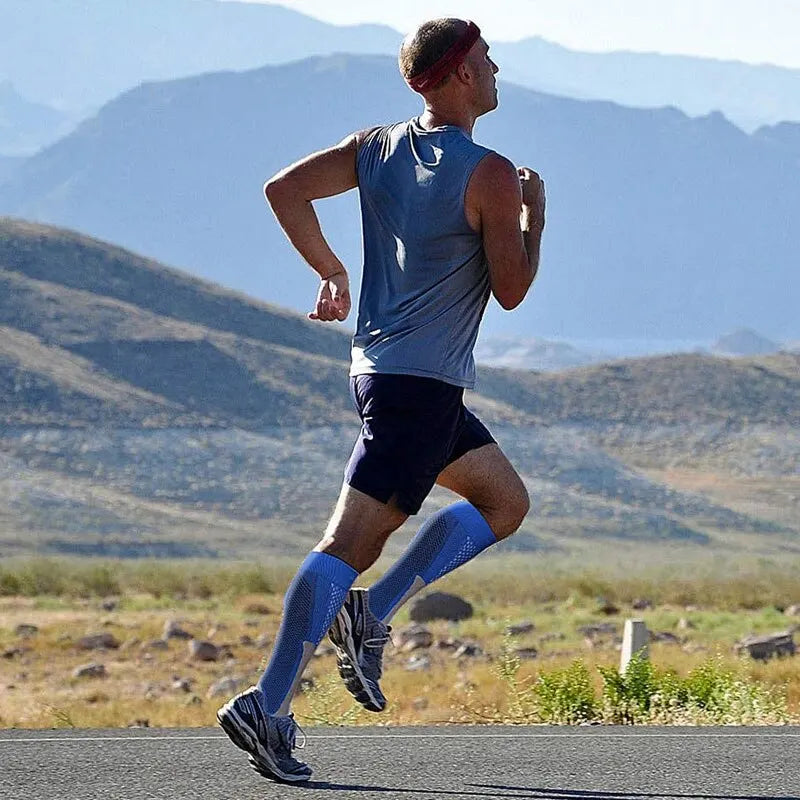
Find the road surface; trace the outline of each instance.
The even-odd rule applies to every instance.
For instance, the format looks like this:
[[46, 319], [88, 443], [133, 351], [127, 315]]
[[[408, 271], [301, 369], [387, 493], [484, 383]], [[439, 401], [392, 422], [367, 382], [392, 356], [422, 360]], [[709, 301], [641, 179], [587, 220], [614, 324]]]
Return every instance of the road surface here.
[[289, 787], [268, 782], [249, 768], [245, 754], [234, 747], [219, 729], [155, 729], [42, 731], [0, 730], [0, 797], [9, 800], [265, 800], [273, 799], [394, 800], [525, 798], [539, 800], [753, 800], [800, 800], [800, 728], [533, 727], [317, 728], [307, 730], [308, 744], [302, 755], [316, 771], [310, 784]]

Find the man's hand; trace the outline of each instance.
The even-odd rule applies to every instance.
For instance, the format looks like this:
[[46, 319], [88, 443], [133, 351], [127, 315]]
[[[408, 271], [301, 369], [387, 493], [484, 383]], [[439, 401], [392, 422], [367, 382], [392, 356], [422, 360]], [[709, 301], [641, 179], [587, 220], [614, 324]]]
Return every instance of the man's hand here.
[[526, 167], [519, 167], [518, 172], [522, 194], [522, 204], [530, 210], [532, 227], [540, 231], [544, 229], [545, 223], [545, 207], [546, 203], [544, 182], [536, 172]]
[[321, 279], [314, 311], [308, 314], [309, 320], [330, 321], [344, 321], [348, 316], [351, 306], [348, 273], [343, 269], [325, 279]]

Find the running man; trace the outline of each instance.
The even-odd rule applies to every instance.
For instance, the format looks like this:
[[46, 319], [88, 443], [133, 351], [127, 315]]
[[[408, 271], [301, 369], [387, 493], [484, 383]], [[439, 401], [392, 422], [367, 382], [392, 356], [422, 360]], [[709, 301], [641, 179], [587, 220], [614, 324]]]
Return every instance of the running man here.
[[[474, 121], [497, 107], [496, 67], [476, 24], [454, 18], [427, 21], [402, 42], [399, 67], [409, 86], [424, 98], [424, 112], [410, 121], [354, 133], [332, 148], [313, 154], [278, 173], [265, 186], [266, 197], [290, 241], [321, 278], [312, 320], [345, 321], [351, 308], [348, 273], [323, 236], [312, 201], [359, 188], [363, 226], [364, 264], [356, 330], [352, 346], [351, 393], [362, 422], [338, 501], [321, 541], [303, 562], [285, 595], [282, 621], [269, 664], [258, 684], [231, 699], [216, 715], [224, 730], [260, 773], [276, 781], [308, 781], [312, 769], [292, 756], [297, 730], [289, 705], [308, 661], [327, 632], [336, 646], [339, 671], [349, 691], [367, 709], [380, 712], [387, 704], [378, 684], [392, 616], [415, 593], [518, 529], [530, 506], [523, 482], [482, 423], [463, 404], [464, 389], [475, 385], [473, 351], [482, 315], [491, 293], [506, 311], [523, 301], [537, 271], [545, 207], [544, 185], [537, 174], [472, 141]], [[377, 560], [388, 537], [417, 511], [436, 482], [464, 498], [427, 519], [398, 562], [369, 589], [352, 588], [357, 577]]]

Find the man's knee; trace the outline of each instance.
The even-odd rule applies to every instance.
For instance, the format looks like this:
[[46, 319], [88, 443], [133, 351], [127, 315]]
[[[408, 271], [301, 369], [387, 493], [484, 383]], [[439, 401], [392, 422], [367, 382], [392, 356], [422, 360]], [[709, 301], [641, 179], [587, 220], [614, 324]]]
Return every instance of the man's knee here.
[[377, 560], [381, 553], [383, 544], [368, 540], [357, 543], [351, 538], [338, 539], [334, 536], [326, 535], [314, 549], [318, 552], [322, 552], [335, 557], [345, 562], [360, 574], [370, 568]]
[[315, 549], [343, 560], [360, 573], [371, 567], [379, 557], [388, 538], [407, 519], [407, 515], [391, 504], [384, 504], [345, 485], [324, 536]]
[[494, 499], [490, 508], [479, 508], [484, 515], [498, 540], [503, 539], [518, 531], [530, 509], [530, 500], [529, 495], [521, 479], [518, 485], [508, 487], [507, 491]]

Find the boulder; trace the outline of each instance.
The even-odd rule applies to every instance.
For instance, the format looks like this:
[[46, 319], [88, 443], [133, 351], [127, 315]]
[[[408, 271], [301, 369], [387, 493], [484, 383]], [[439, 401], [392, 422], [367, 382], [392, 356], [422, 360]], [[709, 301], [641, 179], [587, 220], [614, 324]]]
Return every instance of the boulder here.
[[788, 606], [784, 611], [785, 616], [800, 616], [800, 604], [795, 604]]
[[601, 598], [601, 600], [596, 611], [605, 615], [610, 616], [618, 614], [620, 610], [619, 607], [612, 602]]
[[192, 660], [205, 662], [218, 660], [220, 656], [220, 649], [214, 644], [210, 642], [192, 639], [189, 643], [189, 655]]
[[22, 623], [17, 625], [15, 629], [15, 634], [20, 637], [27, 638], [31, 637], [38, 633], [39, 629], [36, 625], [26, 623]]
[[785, 631], [764, 636], [751, 635], [744, 638], [734, 645], [734, 651], [738, 654], [746, 653], [753, 659], [766, 661], [773, 657], [786, 656], [795, 656], [796, 649], [792, 632]]
[[593, 637], [601, 635], [613, 634], [617, 633], [618, 625], [614, 623], [593, 623], [577, 627], [578, 631], [587, 637]]
[[464, 642], [453, 652], [451, 657], [455, 659], [460, 658], [467, 658], [481, 656], [483, 652], [479, 645], [473, 642]]
[[120, 642], [109, 632], [103, 632], [82, 637], [77, 643], [78, 648], [83, 650], [106, 649], [116, 649], [120, 647]]
[[431, 665], [431, 660], [429, 656], [425, 654], [416, 654], [410, 657], [404, 668], [408, 671], [426, 671], [430, 669]]
[[262, 615], [266, 616], [272, 614], [272, 608], [263, 602], [254, 601], [247, 604], [243, 609], [244, 613]]
[[402, 652], [409, 652], [418, 649], [430, 648], [433, 643], [433, 633], [427, 628], [420, 625], [414, 625], [398, 631], [395, 635], [395, 642]]
[[538, 658], [538, 650], [534, 647], [521, 647], [514, 650], [515, 655], [521, 660], [532, 660]]
[[426, 622], [439, 619], [453, 621], [457, 621], [472, 618], [474, 611], [472, 605], [467, 601], [455, 595], [439, 592], [432, 592], [413, 601], [409, 613], [410, 619], [415, 622]]
[[165, 640], [172, 638], [187, 640], [194, 638], [192, 634], [183, 629], [176, 620], [166, 620], [162, 637]]
[[142, 650], [160, 650], [164, 651], [169, 649], [168, 642], [164, 639], [156, 639], [142, 644], [141, 647]]
[[505, 630], [508, 635], [515, 636], [520, 636], [532, 632], [535, 627], [533, 622], [529, 620], [525, 620], [508, 626]]
[[650, 632], [650, 637], [652, 641], [670, 644], [681, 644], [681, 639], [675, 634], [668, 631], [662, 631], [660, 632]]
[[635, 598], [632, 603], [632, 609], [637, 610], [647, 610], [653, 608], [653, 603], [649, 599], [643, 598]]
[[73, 671], [72, 676], [79, 679], [86, 678], [102, 678], [107, 676], [107, 672], [105, 666], [100, 663], [94, 662], [76, 667]]
[[209, 698], [219, 696], [224, 696], [228, 697], [236, 695], [242, 685], [242, 681], [232, 676], [226, 676], [221, 679], [209, 687], [206, 696]]
[[177, 676], [173, 676], [173, 681], [171, 685], [172, 690], [178, 692], [183, 692], [187, 693], [191, 692], [191, 679], [185, 678], [181, 678]]

